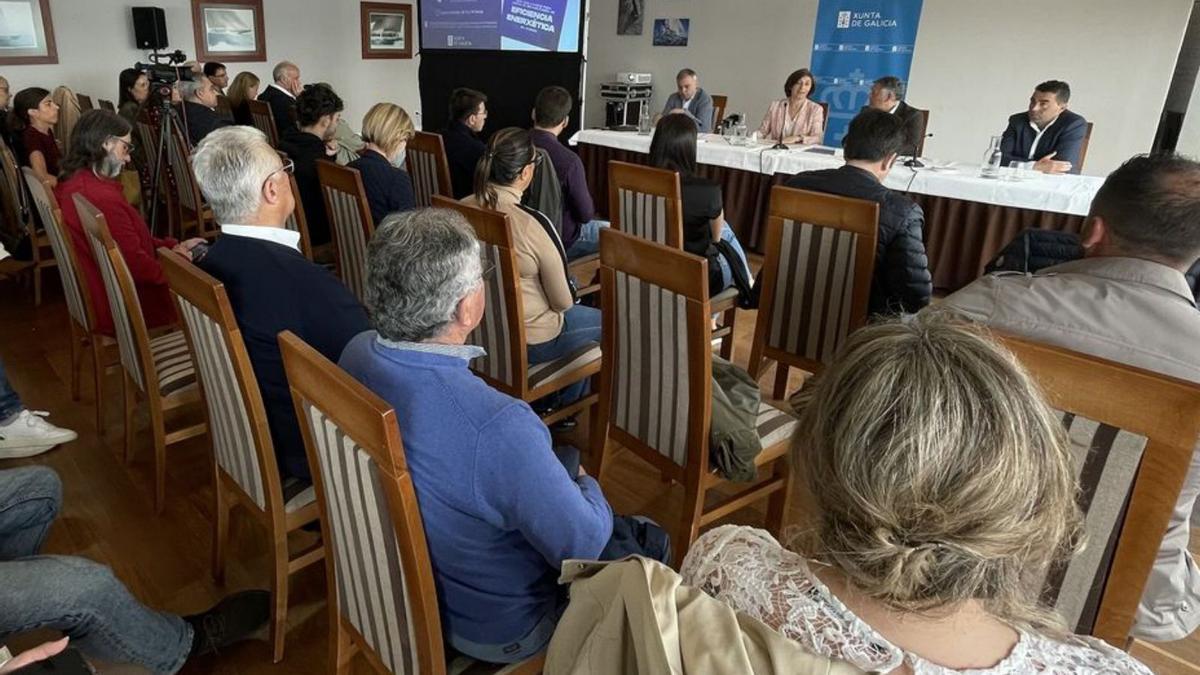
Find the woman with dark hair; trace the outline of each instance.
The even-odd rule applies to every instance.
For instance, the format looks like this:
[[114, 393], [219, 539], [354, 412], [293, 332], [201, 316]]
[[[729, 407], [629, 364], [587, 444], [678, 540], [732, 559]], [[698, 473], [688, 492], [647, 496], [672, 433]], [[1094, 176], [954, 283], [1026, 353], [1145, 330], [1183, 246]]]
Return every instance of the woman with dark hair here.
[[53, 130], [58, 121], [59, 106], [52, 101], [49, 90], [38, 87], [31, 87], [18, 92], [13, 101], [12, 120], [12, 132], [14, 140], [20, 140], [17, 150], [17, 158], [21, 166], [29, 166], [41, 181], [56, 185], [59, 171], [60, 150], [55, 139]]
[[150, 84], [148, 76], [137, 69], [129, 68], [121, 71], [119, 75], [119, 88], [118, 109], [119, 115], [131, 124], [135, 124], [138, 113], [150, 96]]
[[[732, 264], [740, 265], [747, 278], [751, 277], [745, 254], [732, 229], [724, 219], [722, 191], [719, 183], [697, 175], [696, 163], [698, 127], [689, 117], [682, 115], [664, 115], [657, 124], [649, 152], [649, 161], [652, 166], [677, 172], [680, 178], [684, 247], [685, 251], [710, 260], [710, 293], [714, 295], [731, 286], [734, 280]], [[721, 241], [727, 242], [734, 252], [734, 261], [719, 251], [717, 243]]]
[[785, 144], [798, 143], [808, 145], [821, 143], [825, 128], [824, 110], [821, 105], [809, 98], [815, 86], [815, 80], [811, 71], [806, 68], [802, 68], [791, 73], [785, 82], [784, 88], [785, 98], [772, 102], [757, 133], [764, 139], [781, 140]]
[[[575, 304], [575, 292], [567, 273], [566, 255], [557, 230], [547, 216], [521, 204], [522, 196], [532, 181], [536, 165], [540, 158], [533, 145], [529, 130], [507, 127], [493, 135], [484, 154], [477, 163], [474, 179], [474, 194], [462, 199], [464, 203], [499, 211], [507, 215], [512, 225], [520, 286], [522, 295], [528, 359], [530, 364], [545, 363], [572, 353], [587, 344], [600, 342], [601, 317], [598, 309]], [[558, 407], [579, 399], [586, 390], [586, 380], [561, 390], [551, 405]]]
[[176, 316], [166, 280], [156, 258], [156, 248], [168, 247], [190, 259], [190, 249], [204, 240], [194, 239], [179, 244], [174, 238], [154, 238], [141, 216], [124, 198], [119, 177], [130, 156], [133, 147], [130, 124], [116, 113], [92, 109], [81, 116], [74, 130], [74, 141], [63, 164], [63, 180], [55, 191], [65, 224], [75, 246], [76, 256], [87, 282], [97, 315], [98, 331], [108, 335], [113, 335], [113, 319], [101, 276], [74, 203], [74, 195], [81, 194], [104, 215], [106, 224], [132, 276], [148, 329], [175, 323]]

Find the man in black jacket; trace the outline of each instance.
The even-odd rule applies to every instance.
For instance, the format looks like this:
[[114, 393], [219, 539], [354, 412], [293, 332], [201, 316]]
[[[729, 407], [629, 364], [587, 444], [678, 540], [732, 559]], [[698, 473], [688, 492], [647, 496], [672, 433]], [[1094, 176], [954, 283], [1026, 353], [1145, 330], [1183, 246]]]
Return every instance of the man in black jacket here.
[[1030, 99], [1028, 111], [1011, 115], [1001, 141], [1002, 161], [1005, 167], [1014, 161], [1023, 162], [1027, 168], [1046, 173], [1080, 173], [1084, 146], [1087, 134], [1087, 122], [1083, 117], [1067, 108], [1071, 94], [1069, 85], [1064, 81], [1051, 80], [1037, 85]]
[[293, 63], [285, 61], [276, 65], [272, 72], [274, 82], [263, 89], [259, 94], [257, 100], [265, 102], [270, 105], [277, 131], [281, 137], [286, 131], [295, 125], [294, 110], [297, 98], [303, 90], [299, 68]]
[[922, 237], [924, 219], [922, 209], [910, 199], [881, 185], [893, 166], [904, 141], [903, 122], [895, 116], [872, 108], [860, 112], [851, 123], [843, 142], [846, 164], [839, 168], [798, 173], [786, 182], [788, 187], [874, 201], [880, 204], [874, 272], [872, 276], [869, 314], [914, 313], [929, 303], [932, 293], [932, 281]]
[[449, 104], [449, 122], [442, 136], [449, 166], [452, 188], [455, 199], [461, 199], [473, 193], [474, 173], [479, 159], [486, 151], [486, 146], [478, 135], [482, 130], [487, 120], [487, 96], [481, 92], [467, 88], [458, 88], [452, 92]]
[[300, 235], [283, 227], [295, 204], [283, 162], [261, 132], [251, 127], [235, 126], [213, 132], [197, 146], [193, 161], [197, 182], [212, 208], [223, 233], [197, 264], [224, 284], [244, 340], [263, 399], [274, 448], [283, 477], [309, 481], [310, 473], [276, 338], [282, 330], [290, 330], [335, 363], [349, 339], [370, 327], [365, 311], [350, 291], [328, 271], [304, 258], [298, 248]]
[[304, 209], [311, 245], [321, 246], [331, 241], [330, 229], [323, 196], [319, 182], [316, 163], [320, 161], [335, 161], [338, 149], [335, 136], [343, 105], [342, 99], [327, 85], [320, 83], [306, 86], [296, 101], [296, 124], [281, 135], [279, 147], [295, 164], [295, 176]]
[[869, 107], [892, 114], [902, 121], [904, 129], [903, 143], [899, 154], [907, 156], [917, 156], [925, 131], [925, 119], [917, 109], [904, 102], [905, 85], [898, 77], [886, 76], [875, 80], [869, 94]]
[[215, 110], [217, 103], [217, 88], [207, 77], [200, 76], [197, 80], [181, 82], [181, 94], [184, 100], [184, 112], [189, 142], [194, 146], [212, 131], [233, 123], [221, 117]]

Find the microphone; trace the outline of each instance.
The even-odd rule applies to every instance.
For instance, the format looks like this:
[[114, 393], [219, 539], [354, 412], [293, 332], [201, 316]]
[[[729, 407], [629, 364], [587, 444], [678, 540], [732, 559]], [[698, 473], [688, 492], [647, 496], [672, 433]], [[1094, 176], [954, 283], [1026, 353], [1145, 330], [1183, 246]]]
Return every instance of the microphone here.
[[785, 111], [784, 119], [780, 126], [778, 141], [769, 149], [776, 150], [788, 150], [789, 146], [783, 143], [784, 133], [784, 126], [786, 126], [787, 116], [787, 103], [785, 99]]
[[916, 140], [911, 149], [911, 157], [902, 164], [906, 167], [915, 168], [923, 168], [925, 165], [917, 158], [917, 150], [923, 140], [928, 138], [932, 138], [934, 134], [932, 133], [928, 133]]

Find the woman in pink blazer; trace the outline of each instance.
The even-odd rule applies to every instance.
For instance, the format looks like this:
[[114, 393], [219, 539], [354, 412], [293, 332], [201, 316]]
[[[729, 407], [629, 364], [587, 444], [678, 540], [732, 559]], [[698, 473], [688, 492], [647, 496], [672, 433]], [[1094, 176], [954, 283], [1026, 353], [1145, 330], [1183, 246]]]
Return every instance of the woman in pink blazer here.
[[779, 140], [782, 136], [782, 142], [786, 144], [817, 144], [821, 142], [825, 128], [824, 111], [821, 105], [808, 98], [814, 87], [814, 77], [810, 70], [803, 68], [793, 72], [787, 79], [784, 86], [786, 97], [772, 102], [757, 133], [764, 140]]

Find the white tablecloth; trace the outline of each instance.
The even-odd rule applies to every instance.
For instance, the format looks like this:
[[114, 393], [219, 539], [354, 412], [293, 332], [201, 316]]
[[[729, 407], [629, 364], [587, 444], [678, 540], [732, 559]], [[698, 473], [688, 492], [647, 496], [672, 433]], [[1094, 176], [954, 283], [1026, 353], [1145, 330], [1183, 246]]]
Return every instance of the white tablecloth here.
[[[1022, 172], [1025, 178], [1017, 181], [980, 178], [978, 166], [922, 160], [929, 166], [913, 170], [898, 164], [890, 173], [884, 184], [895, 190], [997, 205], [1084, 216], [1103, 181], [1099, 177], [1068, 175], [1048, 175], [1032, 172]], [[777, 173], [792, 174], [804, 171], [837, 167], [845, 163], [841, 157], [820, 152], [820, 146], [771, 151], [769, 143], [746, 147], [734, 146], [721, 136], [701, 135], [698, 147], [698, 161], [706, 164], [770, 175]], [[570, 139], [571, 144], [585, 143], [647, 154], [652, 136], [628, 132], [600, 130], [581, 130]]]

